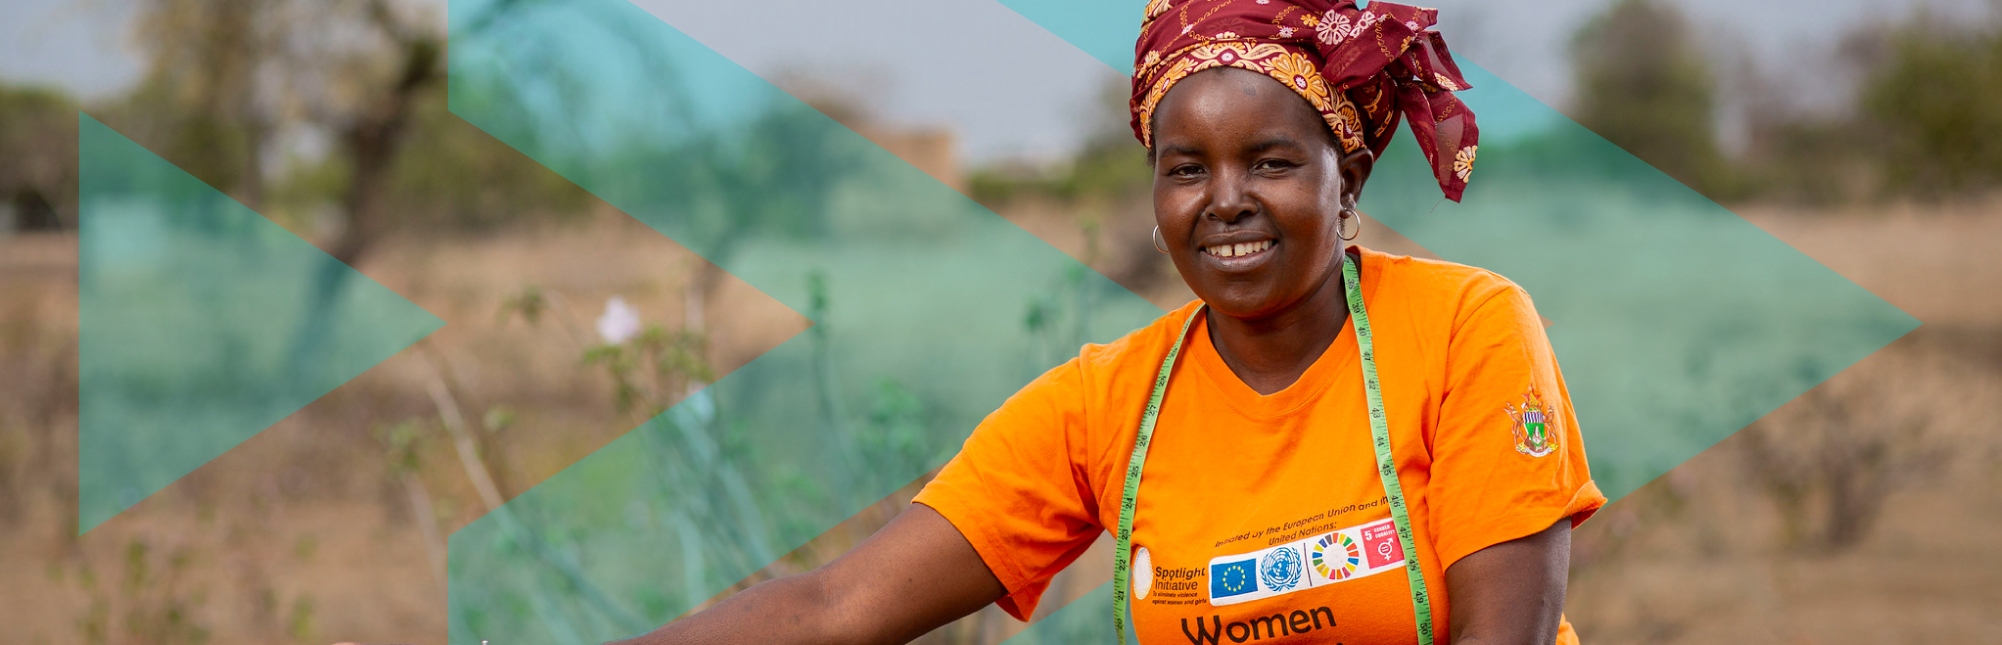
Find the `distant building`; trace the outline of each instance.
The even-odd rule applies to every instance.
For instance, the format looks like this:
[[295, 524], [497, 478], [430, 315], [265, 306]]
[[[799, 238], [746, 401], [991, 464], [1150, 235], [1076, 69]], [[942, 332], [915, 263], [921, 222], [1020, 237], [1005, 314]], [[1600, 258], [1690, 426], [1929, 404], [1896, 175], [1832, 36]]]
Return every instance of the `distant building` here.
[[37, 186], [0, 186], [0, 234], [22, 232], [54, 231], [63, 229], [63, 222], [58, 212], [42, 194]]
[[68, 99], [50, 90], [0, 87], [0, 161], [0, 205], [0, 234], [19, 232], [63, 230], [74, 222], [77, 157], [77, 112]]
[[903, 129], [869, 123], [853, 127], [861, 135], [955, 190], [965, 192], [966, 186], [957, 145], [957, 136], [950, 128], [930, 127]]
[[784, 91], [866, 138], [953, 189], [962, 193], [968, 192], [965, 177], [961, 165], [957, 134], [948, 127], [934, 126], [900, 127], [879, 122], [864, 105], [863, 90], [803, 74], [783, 74], [776, 82]]

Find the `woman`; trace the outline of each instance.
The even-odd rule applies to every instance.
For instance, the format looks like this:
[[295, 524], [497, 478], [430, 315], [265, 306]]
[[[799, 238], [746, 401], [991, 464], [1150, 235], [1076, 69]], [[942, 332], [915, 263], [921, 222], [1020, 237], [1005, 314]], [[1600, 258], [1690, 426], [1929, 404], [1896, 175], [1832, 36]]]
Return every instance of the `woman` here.
[[1473, 117], [1450, 92], [1466, 87], [1433, 25], [1435, 11], [1379, 2], [1359, 11], [1350, 0], [1153, 0], [1137, 51], [1132, 123], [1154, 166], [1155, 241], [1200, 299], [1046, 373], [989, 416], [907, 510], [858, 548], [815, 572], [767, 582], [637, 640], [644, 643], [903, 642], [993, 602], [1020, 619], [1030, 615], [1049, 580], [1109, 529], [1118, 543], [1114, 602], [1129, 609], [1142, 642], [1575, 643], [1561, 616], [1571, 528], [1605, 502], [1591, 481], [1562, 379], [1529, 298], [1514, 284], [1481, 269], [1343, 247], [1361, 224], [1355, 206], [1375, 160], [1404, 119], [1422, 146], [1447, 197], [1460, 198], [1478, 141]]

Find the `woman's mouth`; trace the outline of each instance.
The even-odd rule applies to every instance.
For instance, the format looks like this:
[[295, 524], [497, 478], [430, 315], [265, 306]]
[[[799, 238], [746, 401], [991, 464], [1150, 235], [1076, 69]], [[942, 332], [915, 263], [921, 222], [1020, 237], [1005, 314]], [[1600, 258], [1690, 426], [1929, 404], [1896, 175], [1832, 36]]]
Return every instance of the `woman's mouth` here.
[[1244, 258], [1260, 254], [1269, 249], [1275, 244], [1275, 240], [1262, 240], [1258, 241], [1223, 244], [1203, 247], [1203, 252], [1208, 255], [1219, 258], [1229, 259]]

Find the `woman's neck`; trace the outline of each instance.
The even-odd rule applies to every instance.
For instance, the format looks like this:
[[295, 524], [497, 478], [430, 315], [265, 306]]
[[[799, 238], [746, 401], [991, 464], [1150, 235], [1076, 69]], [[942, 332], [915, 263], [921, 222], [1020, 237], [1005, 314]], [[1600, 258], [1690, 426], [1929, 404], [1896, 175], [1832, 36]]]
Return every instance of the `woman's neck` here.
[[1284, 389], [1298, 380], [1335, 341], [1346, 321], [1347, 311], [1342, 274], [1338, 267], [1322, 285], [1306, 298], [1277, 314], [1257, 319], [1241, 319], [1217, 313], [1214, 309], [1206, 309], [1206, 321], [1211, 341], [1226, 364], [1239, 379], [1261, 395], [1269, 395]]

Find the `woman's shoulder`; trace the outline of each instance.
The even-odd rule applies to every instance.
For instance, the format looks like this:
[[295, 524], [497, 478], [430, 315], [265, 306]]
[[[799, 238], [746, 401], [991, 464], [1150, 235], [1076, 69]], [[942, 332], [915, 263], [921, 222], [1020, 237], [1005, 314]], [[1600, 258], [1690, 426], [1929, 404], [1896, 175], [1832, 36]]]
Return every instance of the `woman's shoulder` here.
[[1512, 304], [1518, 301], [1527, 306], [1527, 294], [1519, 285], [1492, 270], [1444, 260], [1415, 257], [1362, 249], [1366, 267], [1374, 263], [1378, 270], [1367, 273], [1375, 273], [1381, 287], [1408, 306], [1440, 313], [1470, 314], [1498, 297]]
[[1195, 312], [1200, 302], [1192, 302], [1108, 343], [1083, 345], [1077, 356], [1049, 370], [1020, 390], [983, 423], [976, 435], [1055, 437], [1078, 432], [1068, 440], [1073, 446], [1101, 446], [1097, 449], [1071, 455], [1075, 461], [1096, 463], [1116, 444], [1103, 433], [1130, 430], [1129, 424], [1114, 422], [1119, 419], [1137, 418], [1137, 412], [1145, 403], [1161, 361], [1183, 325]]
[[[1123, 409], [1144, 400], [1153, 385], [1153, 378], [1161, 369], [1161, 361], [1183, 331], [1183, 326], [1202, 304], [1204, 300], [1190, 300], [1188, 304], [1169, 310], [1143, 327], [1109, 343], [1086, 345], [1077, 351], [1077, 356], [1058, 370], [1071, 372], [1086, 408], [1101, 413]], [[1183, 351], [1188, 351], [1187, 343], [1183, 343]]]
[[1105, 375], [1137, 369], [1148, 372], [1158, 369], [1161, 359], [1185, 329], [1184, 324], [1200, 308], [1201, 300], [1194, 300], [1159, 317], [1148, 324], [1108, 343], [1082, 345], [1079, 354], [1079, 368], [1091, 374]]

